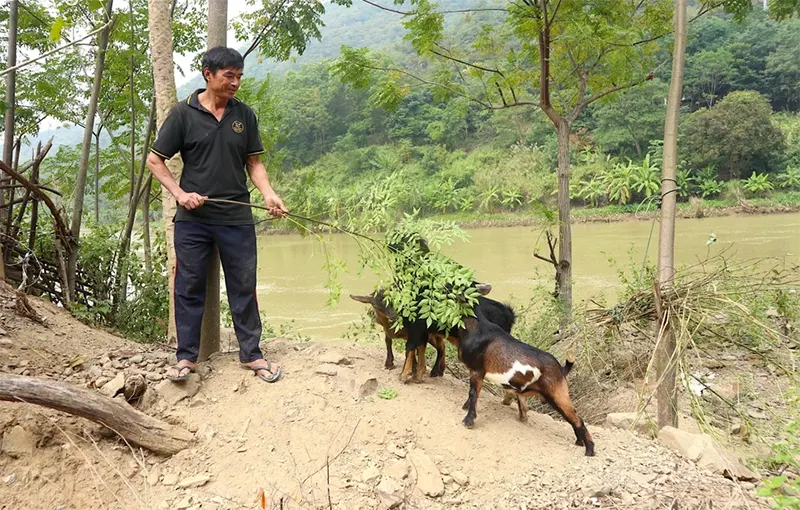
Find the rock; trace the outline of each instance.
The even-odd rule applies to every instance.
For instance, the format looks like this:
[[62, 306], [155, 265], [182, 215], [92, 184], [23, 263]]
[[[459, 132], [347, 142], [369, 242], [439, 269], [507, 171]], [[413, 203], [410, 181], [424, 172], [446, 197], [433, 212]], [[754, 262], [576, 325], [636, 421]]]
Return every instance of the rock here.
[[445, 485], [449, 485], [453, 483], [454, 481], [452, 477], [448, 475], [442, 475], [442, 480]]
[[151, 372], [149, 372], [145, 374], [145, 376], [148, 381], [154, 382], [158, 382], [162, 380], [163, 379], [163, 375], [159, 373]]
[[130, 358], [130, 362], [134, 364], [140, 364], [144, 361], [144, 357], [140, 354], [136, 355], [135, 355]]
[[606, 426], [627, 430], [632, 430], [640, 434], [651, 437], [656, 437], [657, 426], [646, 416], [635, 413], [609, 413], [606, 418]]
[[102, 369], [101, 367], [96, 365], [92, 365], [88, 370], [88, 375], [91, 379], [95, 380], [101, 377], [102, 375]]
[[405, 460], [399, 460], [401, 461], [396, 461], [384, 470], [384, 475], [388, 476], [395, 480], [399, 480], [401, 481], [408, 477], [409, 467]]
[[590, 475], [583, 478], [580, 483], [581, 490], [583, 494], [590, 498], [598, 498], [611, 494], [612, 488], [607, 485], [600, 479], [594, 476]]
[[207, 475], [195, 475], [197, 476], [190, 477], [183, 480], [178, 484], [178, 487], [183, 488], [193, 488], [200, 487], [204, 485], [210, 481], [210, 477]]
[[315, 369], [315, 373], [330, 376], [336, 376], [338, 373], [338, 368], [336, 365], [328, 364], [324, 364], [319, 366]]
[[335, 351], [329, 351], [320, 355], [319, 358], [320, 363], [326, 364], [341, 365], [349, 365], [353, 363], [350, 360], [340, 353]]
[[399, 448], [396, 444], [392, 442], [387, 445], [387, 451], [392, 454], [396, 456], [401, 458], [405, 458], [406, 457], [406, 453], [403, 449]]
[[156, 485], [159, 480], [161, 475], [161, 471], [160, 466], [156, 465], [149, 470], [146, 478], [147, 484], [152, 487]]
[[188, 510], [191, 506], [191, 499], [187, 497], [175, 503], [174, 509], [178, 510]]
[[36, 446], [36, 441], [35, 437], [21, 426], [17, 425], [4, 432], [2, 442], [2, 452], [13, 458], [19, 458], [24, 455], [32, 455]]
[[419, 450], [414, 450], [408, 454], [409, 461], [415, 469], [417, 474], [417, 487], [426, 495], [432, 497], [437, 497], [444, 494], [444, 486], [441, 475], [432, 460], [423, 452]]
[[653, 473], [647, 474], [642, 474], [638, 472], [634, 471], [628, 471], [624, 473], [627, 477], [639, 485], [644, 486], [648, 485], [654, 481], [657, 477], [657, 475]]
[[402, 486], [398, 482], [387, 476], [383, 476], [375, 491], [381, 503], [379, 508], [383, 510], [389, 510], [403, 504]]
[[5, 484], [9, 485], [14, 483], [16, 480], [16, 475], [13, 473], [12, 473], [4, 479]]
[[13, 342], [10, 340], [6, 338], [0, 338], [0, 347], [11, 347], [13, 346]]
[[106, 396], [112, 398], [122, 391], [125, 386], [125, 374], [122, 372], [118, 372], [114, 378], [110, 381], [103, 385], [100, 390], [101, 393]]
[[177, 484], [178, 482], [178, 477], [176, 474], [170, 473], [165, 473], [161, 482], [163, 486], [173, 486]]
[[356, 380], [356, 384], [358, 388], [357, 392], [358, 398], [363, 398], [368, 396], [376, 392], [378, 388], [378, 380], [374, 377], [362, 377], [361, 380]]
[[685, 457], [695, 462], [701, 467], [734, 480], [750, 481], [760, 479], [759, 475], [746, 468], [736, 456], [726, 451], [710, 436], [706, 434], [693, 434], [670, 427], [663, 427], [659, 433], [658, 439], [666, 446], [678, 452]]
[[366, 468], [361, 475], [361, 481], [368, 484], [373, 484], [379, 480], [381, 476], [381, 474], [377, 467], [373, 466], [369, 466], [371, 467]]
[[457, 484], [461, 486], [465, 486], [469, 483], [469, 479], [467, 475], [460, 471], [454, 471], [451, 475], [453, 479]]
[[772, 308], [765, 310], [765, 315], [768, 317], [772, 318], [776, 318], [780, 317], [780, 314], [777, 309], [773, 308]]
[[147, 387], [144, 393], [141, 397], [136, 404], [136, 408], [142, 411], [147, 411], [155, 405], [158, 400], [158, 395], [154, 390], [149, 387]]
[[748, 409], [748, 414], [751, 418], [755, 419], [764, 420], [768, 419], [768, 418], [767, 414], [762, 411], [758, 410], [750, 409], [749, 411]]
[[125, 382], [123, 392], [126, 400], [130, 402], [131, 401], [140, 399], [148, 387], [144, 377], [139, 374], [131, 374], [125, 378]]
[[176, 382], [165, 380], [158, 384], [155, 389], [169, 404], [174, 405], [184, 399], [195, 396], [199, 391], [201, 387], [201, 379], [198, 374], [192, 373], [187, 380]]

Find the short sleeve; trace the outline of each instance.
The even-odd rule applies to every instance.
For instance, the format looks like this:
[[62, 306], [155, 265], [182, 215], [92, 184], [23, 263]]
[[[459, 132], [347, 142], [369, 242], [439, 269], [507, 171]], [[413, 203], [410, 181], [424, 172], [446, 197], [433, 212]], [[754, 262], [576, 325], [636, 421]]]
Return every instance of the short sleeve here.
[[249, 109], [247, 117], [247, 147], [246, 152], [247, 156], [258, 155], [265, 152], [262, 141], [259, 129], [257, 117], [253, 111]]
[[166, 159], [168, 159], [175, 155], [181, 148], [183, 144], [184, 132], [183, 120], [180, 108], [181, 104], [179, 103], [171, 109], [160, 129], [155, 140], [151, 146], [151, 151], [156, 154]]

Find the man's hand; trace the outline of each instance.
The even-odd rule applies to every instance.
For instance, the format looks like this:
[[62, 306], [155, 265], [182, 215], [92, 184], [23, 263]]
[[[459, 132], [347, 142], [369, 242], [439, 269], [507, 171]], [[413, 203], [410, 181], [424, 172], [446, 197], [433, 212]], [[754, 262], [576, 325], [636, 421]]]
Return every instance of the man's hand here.
[[288, 209], [284, 205], [281, 199], [278, 195], [274, 193], [264, 195], [265, 204], [270, 214], [275, 217], [281, 217], [288, 213]]
[[207, 197], [198, 194], [193, 192], [192, 193], [188, 193], [181, 191], [176, 197], [177, 202], [183, 207], [188, 210], [192, 210], [199, 207], [203, 205]]

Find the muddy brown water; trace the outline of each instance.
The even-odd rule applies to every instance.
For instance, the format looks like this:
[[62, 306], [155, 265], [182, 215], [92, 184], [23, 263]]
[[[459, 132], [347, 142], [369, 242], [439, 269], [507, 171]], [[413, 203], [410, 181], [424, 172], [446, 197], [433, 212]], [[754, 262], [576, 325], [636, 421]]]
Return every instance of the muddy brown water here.
[[[325, 286], [327, 272], [324, 268], [325, 256], [317, 240], [296, 235], [262, 236], [259, 241], [258, 299], [270, 325], [277, 329], [283, 325], [316, 341], [340, 339], [351, 324], [359, 323], [367, 307], [350, 299], [348, 294], [368, 294], [379, 279], [369, 268], [358, 274], [359, 247], [350, 236], [338, 235], [328, 238], [330, 252], [346, 262], [347, 271], [339, 274], [342, 290], [341, 299], [334, 307], [327, 306], [329, 294]], [[528, 304], [538, 285], [552, 290], [553, 268], [531, 256], [535, 249], [546, 255], [546, 244], [538, 227], [496, 227], [466, 230], [469, 239], [443, 248], [442, 252], [476, 271], [477, 279], [493, 284], [491, 297], [519, 304]], [[787, 214], [718, 217], [699, 219], [678, 219], [676, 226], [676, 265], [687, 265], [726, 249], [726, 256], [741, 259], [774, 257], [800, 263], [800, 213]], [[603, 298], [613, 303], [621, 286], [618, 276], [618, 269], [641, 268], [652, 221], [628, 221], [613, 223], [590, 223], [573, 225], [573, 261], [574, 295], [577, 306], [589, 299]], [[658, 227], [656, 223], [647, 253], [650, 263], [657, 259]], [[706, 242], [713, 233], [717, 240], [709, 247]]]

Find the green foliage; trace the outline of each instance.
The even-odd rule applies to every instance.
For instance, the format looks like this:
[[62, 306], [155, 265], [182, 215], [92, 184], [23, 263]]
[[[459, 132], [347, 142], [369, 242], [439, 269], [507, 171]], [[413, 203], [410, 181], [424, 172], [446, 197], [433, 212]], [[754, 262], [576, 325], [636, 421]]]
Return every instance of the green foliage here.
[[462, 316], [475, 316], [471, 309], [477, 301], [478, 293], [474, 285], [474, 272], [437, 252], [437, 248], [458, 239], [465, 239], [464, 233], [452, 223], [420, 220], [414, 215], [407, 215], [388, 233], [385, 240], [388, 248], [388, 264], [392, 277], [379, 283], [378, 288], [384, 289], [386, 302], [397, 314], [392, 326], [397, 330], [402, 327], [402, 319], [413, 321], [423, 318], [428, 326], [434, 325], [445, 332], [463, 325]]
[[749, 178], [743, 181], [743, 189], [752, 195], [759, 196], [773, 189], [773, 185], [769, 180], [769, 176], [764, 173], [758, 174], [754, 171]]
[[785, 189], [800, 189], [800, 168], [796, 167], [792, 167], [785, 170], [785, 171], [777, 176], [776, 179], [780, 188]]
[[789, 400], [791, 419], [786, 423], [782, 440], [773, 444], [771, 448], [773, 455], [767, 461], [779, 474], [766, 478], [758, 488], [756, 493], [760, 496], [772, 499], [774, 509], [789, 509], [796, 510], [800, 509], [800, 479], [797, 475], [800, 470], [800, 399], [795, 388]]
[[739, 178], [745, 170], [769, 168], [774, 164], [775, 157], [784, 147], [783, 133], [772, 123], [770, 103], [756, 91], [732, 92], [711, 109], [702, 109], [688, 116], [683, 131], [681, 149], [688, 154], [687, 158], [696, 168], [711, 165], [725, 169], [729, 178]]
[[382, 399], [389, 400], [394, 399], [398, 395], [397, 391], [393, 388], [389, 387], [381, 387], [377, 393], [378, 397]]

